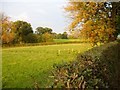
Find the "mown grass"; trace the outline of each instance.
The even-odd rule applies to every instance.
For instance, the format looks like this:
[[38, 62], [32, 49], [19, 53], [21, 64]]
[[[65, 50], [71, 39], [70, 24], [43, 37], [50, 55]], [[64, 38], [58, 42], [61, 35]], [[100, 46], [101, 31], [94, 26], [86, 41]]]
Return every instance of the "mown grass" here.
[[33, 88], [34, 86], [34, 80], [40, 84], [38, 85], [42, 88], [51, 85], [52, 81], [52, 78], [48, 77], [51, 75], [51, 70], [53, 69], [53, 65], [56, 63], [62, 63], [63, 61], [68, 62], [74, 59], [77, 53], [83, 52], [91, 48], [89, 44], [90, 43], [83, 43], [81, 44], [65, 44], [55, 45], [37, 46], [17, 47], [7, 48], [3, 48], [2, 51], [2, 87], [5, 88], [24, 88], [28, 87], [29, 88]]

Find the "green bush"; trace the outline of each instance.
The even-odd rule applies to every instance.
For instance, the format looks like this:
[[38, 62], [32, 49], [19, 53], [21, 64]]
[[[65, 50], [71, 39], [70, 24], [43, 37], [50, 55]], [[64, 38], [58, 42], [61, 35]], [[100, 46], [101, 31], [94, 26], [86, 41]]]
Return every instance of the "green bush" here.
[[60, 65], [55, 65], [54, 68], [55, 68], [53, 72], [54, 80], [54, 82], [52, 86], [54, 88], [82, 88], [86, 89], [91, 88], [91, 89], [100, 88], [120, 88], [120, 69], [119, 70], [120, 62], [120, 44], [117, 42], [113, 42], [108, 44], [100, 46], [101, 47], [96, 47], [82, 54], [79, 54], [75, 60], [69, 63], [64, 63]]

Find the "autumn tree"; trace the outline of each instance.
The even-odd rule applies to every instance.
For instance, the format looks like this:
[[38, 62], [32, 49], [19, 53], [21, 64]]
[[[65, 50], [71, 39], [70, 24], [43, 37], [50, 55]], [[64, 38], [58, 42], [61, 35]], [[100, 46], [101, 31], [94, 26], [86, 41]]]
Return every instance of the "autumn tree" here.
[[16, 42], [21, 43], [26, 43], [27, 41], [26, 40], [26, 36], [28, 36], [28, 34], [33, 33], [33, 31], [30, 23], [28, 23], [24, 21], [19, 21], [19, 20], [15, 22], [14, 23], [15, 27], [16, 41]]
[[11, 22], [7, 16], [3, 16], [0, 18], [1, 20], [0, 26], [2, 31], [1, 30], [2, 33], [1, 34], [2, 44], [9, 44], [13, 43], [14, 39], [15, 39], [15, 35], [14, 30], [15, 29], [12, 21]]
[[43, 34], [42, 35], [42, 42], [52, 42], [53, 41], [53, 37], [52, 34], [51, 34], [47, 32]]
[[102, 43], [106, 43], [112, 41], [116, 39], [115, 34], [116, 31], [112, 15], [113, 15], [114, 12], [113, 11], [112, 3], [104, 2], [78, 2], [75, 0], [68, 0], [70, 1], [66, 7], [65, 8], [66, 11], [69, 12], [69, 15], [71, 19], [71, 24], [69, 26], [69, 30], [72, 31], [79, 30], [82, 36], [83, 36], [88, 39], [89, 39], [89, 41], [94, 45], [92, 46], [97, 45], [98, 42]]
[[73, 32], [72, 30], [68, 36], [68, 38], [73, 39], [79, 39], [80, 37], [80, 30], [74, 30]]

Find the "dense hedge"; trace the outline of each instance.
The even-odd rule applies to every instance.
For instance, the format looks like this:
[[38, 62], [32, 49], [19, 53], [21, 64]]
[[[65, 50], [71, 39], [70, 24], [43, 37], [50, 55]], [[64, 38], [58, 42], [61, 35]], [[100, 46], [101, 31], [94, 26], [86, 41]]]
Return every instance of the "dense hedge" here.
[[64, 63], [60, 65], [55, 65], [54, 67], [55, 69], [53, 73], [54, 78], [54, 82], [52, 86], [54, 88], [82, 88], [86, 89], [89, 88], [93, 89], [98, 88], [120, 88], [120, 67], [119, 69], [120, 63], [120, 43], [116, 42], [113, 42], [108, 44], [100, 46], [101, 47], [96, 47], [82, 54], [79, 54], [75, 60], [69, 63]]

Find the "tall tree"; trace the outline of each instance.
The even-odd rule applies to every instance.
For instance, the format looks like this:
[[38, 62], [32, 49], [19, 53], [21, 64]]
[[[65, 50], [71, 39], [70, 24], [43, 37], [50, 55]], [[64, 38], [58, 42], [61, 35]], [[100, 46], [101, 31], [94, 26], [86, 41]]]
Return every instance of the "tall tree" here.
[[11, 22], [7, 16], [2, 16], [2, 18], [0, 18], [1, 20], [0, 27], [2, 31], [1, 30], [2, 33], [1, 34], [2, 44], [9, 44], [13, 43], [13, 42], [15, 38], [14, 29], [15, 29], [12, 21]]
[[19, 20], [15, 22], [14, 21], [15, 28], [16, 38], [16, 42], [21, 42], [19, 43], [23, 42], [22, 43], [26, 42], [26, 39], [25, 39], [28, 34], [33, 33], [33, 31], [30, 23], [28, 23], [24, 21], [19, 21]]
[[[69, 30], [72, 31], [77, 30], [81, 31], [81, 35], [82, 35], [86, 38], [88, 38], [93, 45], [96, 45], [98, 42], [103, 43], [109, 42], [115, 40], [115, 34], [116, 30], [114, 26], [114, 22], [112, 16], [113, 14], [110, 13], [114, 13], [112, 9], [113, 9], [112, 4], [113, 3], [99, 2], [78, 2], [75, 0], [68, 0], [70, 1], [66, 7], [65, 8], [66, 11], [69, 12], [69, 16], [70, 16], [72, 22], [71, 23], [69, 26]], [[82, 29], [81, 27], [82, 25]]]
[[43, 28], [45, 27], [37, 27], [36, 30], [37, 30], [36, 33], [40, 35], [47, 33], [53, 34], [52, 33], [52, 29], [47, 27]]

